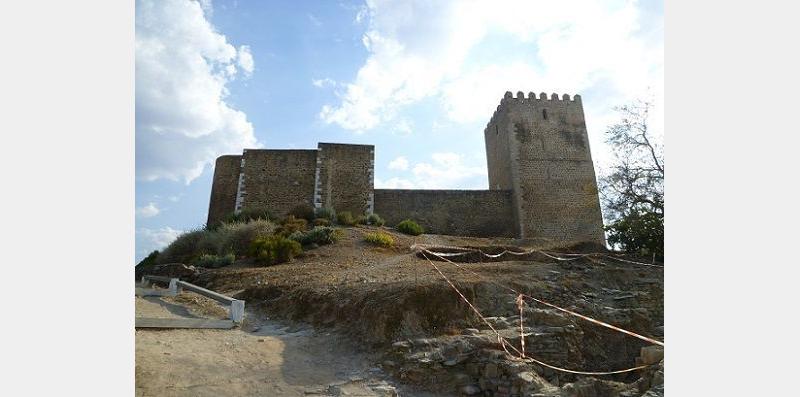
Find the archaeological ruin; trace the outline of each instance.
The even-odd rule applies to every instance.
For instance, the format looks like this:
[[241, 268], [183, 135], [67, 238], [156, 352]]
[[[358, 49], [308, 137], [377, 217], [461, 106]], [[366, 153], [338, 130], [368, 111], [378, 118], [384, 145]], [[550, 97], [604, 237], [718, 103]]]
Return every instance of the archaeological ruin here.
[[391, 225], [408, 218], [415, 220], [431, 233], [486, 237], [513, 237], [568, 242], [587, 241], [605, 245], [604, 233], [595, 174], [591, 156], [581, 97], [539, 95], [506, 92], [484, 131], [488, 169], [489, 190], [415, 190], [374, 188], [374, 145], [319, 143], [317, 149], [301, 150], [247, 149], [240, 155], [224, 155], [216, 159], [208, 216], [208, 224], [216, 223], [229, 214], [247, 208], [265, 208], [277, 216], [282, 216], [298, 205], [307, 204], [316, 208], [328, 207], [357, 214], [377, 213]]

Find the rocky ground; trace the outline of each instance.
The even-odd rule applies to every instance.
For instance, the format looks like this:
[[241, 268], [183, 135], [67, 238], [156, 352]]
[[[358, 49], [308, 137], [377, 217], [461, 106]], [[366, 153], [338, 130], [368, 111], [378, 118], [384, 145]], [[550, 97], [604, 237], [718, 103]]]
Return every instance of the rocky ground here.
[[[394, 382], [388, 373], [373, 364], [378, 358], [341, 334], [327, 330], [317, 330], [307, 324], [271, 320], [257, 310], [248, 310], [246, 323], [234, 330], [185, 329], [136, 329], [136, 396], [352, 396], [375, 397], [408, 396], [429, 397], [433, 394]], [[136, 298], [136, 317], [173, 318], [227, 318], [226, 310], [216, 302], [192, 293], [185, 292], [175, 297], [156, 297]]]
[[[523, 330], [527, 353], [541, 361], [567, 369], [597, 372], [629, 368], [641, 364], [653, 364], [644, 369], [625, 374], [594, 376], [568, 374], [508, 356], [498, 343], [496, 334], [478, 318], [428, 261], [409, 249], [414, 243], [484, 247], [486, 251], [522, 246], [521, 242], [508, 239], [485, 239], [430, 235], [410, 237], [384, 229], [395, 237], [396, 247], [391, 249], [373, 247], [362, 241], [362, 236], [374, 227], [346, 228], [343, 241], [314, 249], [290, 263], [269, 267], [255, 267], [243, 261], [226, 268], [210, 270], [167, 266], [160, 271], [247, 301], [248, 311], [295, 323], [310, 324], [318, 331], [339, 335], [370, 355], [368, 360], [398, 383], [440, 395], [533, 396], [663, 396], [663, 364], [661, 351], [649, 343], [529, 301], [523, 307]], [[504, 258], [491, 262], [470, 260], [459, 267], [443, 261], [433, 262], [513, 346], [520, 348], [519, 313], [515, 290], [655, 339], [663, 340], [663, 269], [598, 258], [558, 261], [539, 255]], [[571, 247], [564, 250], [573, 251], [582, 247]]]

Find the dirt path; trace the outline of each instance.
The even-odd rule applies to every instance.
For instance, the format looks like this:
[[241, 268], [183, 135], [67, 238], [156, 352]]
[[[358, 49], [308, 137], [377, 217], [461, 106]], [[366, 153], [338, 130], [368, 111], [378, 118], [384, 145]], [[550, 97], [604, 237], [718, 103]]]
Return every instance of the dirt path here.
[[[340, 396], [430, 396], [395, 385], [374, 363], [375, 359], [363, 352], [349, 340], [338, 334], [318, 331], [308, 326], [283, 324], [264, 318], [259, 318], [255, 310], [248, 310], [247, 320], [241, 328], [232, 330], [202, 330], [186, 329], [164, 330], [136, 329], [136, 396]], [[146, 317], [196, 317], [198, 313], [215, 312], [195, 296], [182, 299], [182, 294], [175, 298], [136, 298], [136, 315]]]

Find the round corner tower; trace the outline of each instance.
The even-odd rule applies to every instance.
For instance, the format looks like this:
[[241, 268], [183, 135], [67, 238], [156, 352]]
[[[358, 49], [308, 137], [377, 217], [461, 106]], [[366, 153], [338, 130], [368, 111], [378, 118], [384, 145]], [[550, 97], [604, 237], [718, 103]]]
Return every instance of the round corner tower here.
[[511, 92], [507, 92], [484, 131], [485, 136], [490, 190], [511, 190], [518, 236], [525, 239], [540, 238], [563, 242], [587, 241], [605, 245], [605, 240], [595, 173], [591, 156], [581, 98], [577, 94], [572, 100], [567, 94], [560, 98], [554, 93], [549, 99], [544, 92], [537, 98], [533, 92], [526, 98], [521, 91], [514, 98]]

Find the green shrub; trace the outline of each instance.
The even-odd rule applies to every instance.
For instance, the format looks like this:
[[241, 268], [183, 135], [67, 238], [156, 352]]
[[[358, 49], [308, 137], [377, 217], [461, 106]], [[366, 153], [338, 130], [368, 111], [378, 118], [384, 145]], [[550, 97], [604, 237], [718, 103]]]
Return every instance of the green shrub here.
[[360, 225], [366, 225], [368, 224], [368, 220], [366, 215], [359, 215], [355, 220], [355, 224]]
[[156, 264], [156, 260], [159, 255], [159, 250], [154, 250], [156, 251], [153, 251], [140, 261], [135, 267], [138, 268], [142, 267], [143, 268], [149, 268], [155, 265]]
[[376, 232], [372, 233], [368, 233], [364, 235], [364, 239], [366, 242], [384, 247], [390, 247], [394, 245], [394, 240], [392, 236], [387, 233], [383, 232]]
[[347, 211], [345, 211], [337, 214], [337, 223], [341, 225], [348, 226], [352, 226], [355, 224], [355, 220], [351, 212]]
[[325, 219], [332, 223], [336, 221], [337, 217], [336, 212], [333, 208], [327, 207], [317, 208], [315, 211], [315, 215], [317, 219]]
[[386, 223], [385, 222], [378, 214], [374, 213], [367, 215], [367, 224], [369, 225], [378, 226], [382, 226]]
[[318, 226], [307, 232], [294, 232], [289, 238], [298, 242], [305, 246], [306, 245], [314, 244], [321, 245], [331, 244], [337, 242], [341, 237], [341, 231], [335, 228], [327, 226]]
[[254, 257], [259, 264], [266, 265], [272, 265], [289, 261], [297, 255], [302, 254], [302, 248], [299, 242], [278, 235], [274, 235], [269, 237], [255, 240], [251, 245], [249, 253]]
[[235, 255], [231, 253], [226, 255], [222, 256], [203, 254], [194, 262], [194, 265], [207, 268], [217, 268], [221, 267], [228, 266], [234, 263], [235, 259]]
[[424, 229], [418, 224], [410, 219], [406, 219], [397, 224], [396, 229], [401, 232], [405, 234], [412, 235], [416, 236], [424, 233]]
[[195, 246], [193, 260], [202, 255], [215, 255], [220, 251], [221, 243], [221, 234], [214, 230], [204, 230], [204, 232], [198, 240]]
[[664, 252], [664, 224], [663, 215], [652, 212], [643, 212], [632, 211], [617, 221], [605, 227], [605, 229], [608, 233], [608, 241], [610, 245], [620, 247], [628, 253], [650, 257], [654, 255], [659, 259], [663, 258]]
[[148, 274], [153, 270], [157, 263], [157, 259], [159, 255], [159, 251], [155, 250], [150, 253], [135, 266], [135, 276], [138, 281], [143, 275]]
[[329, 219], [323, 218], [316, 218], [313, 223], [314, 226], [329, 226], [331, 225], [331, 221]]
[[252, 242], [260, 238], [264, 238], [273, 234], [276, 230], [276, 226], [273, 222], [266, 220], [254, 220], [248, 223], [244, 223], [240, 222], [223, 224], [217, 231], [220, 240], [219, 247], [217, 254], [222, 255], [232, 253], [237, 256], [242, 256], [248, 253], [249, 248]]
[[176, 240], [169, 244], [156, 259], [159, 264], [170, 263], [181, 263], [188, 264], [199, 255], [197, 251], [198, 243], [204, 238], [207, 233], [213, 233], [213, 231], [203, 230], [193, 230], [185, 232], [177, 237]]
[[288, 237], [293, 233], [298, 231], [303, 232], [307, 229], [308, 222], [304, 219], [294, 217], [293, 215], [289, 215], [282, 221], [280, 226], [276, 229], [276, 233], [284, 237]]
[[315, 213], [314, 208], [307, 204], [302, 204], [296, 206], [289, 211], [289, 215], [293, 216], [299, 219], [304, 219], [311, 223], [315, 217]]
[[229, 223], [245, 223], [257, 220], [275, 220], [275, 218], [268, 209], [261, 207], [257, 207], [255, 208], [246, 208], [241, 210], [238, 214], [234, 212], [229, 214], [220, 222], [213, 225], [209, 225], [208, 229], [218, 229], [222, 224]]

